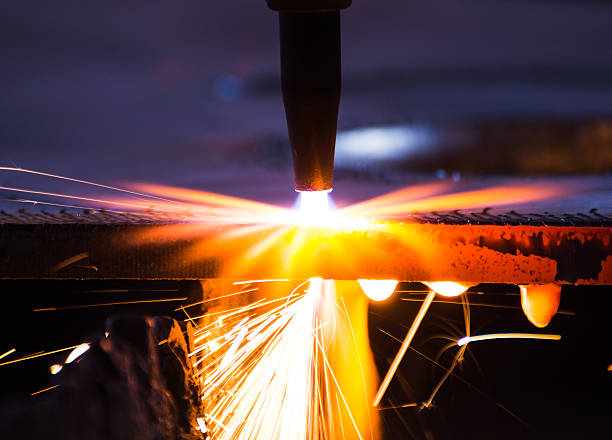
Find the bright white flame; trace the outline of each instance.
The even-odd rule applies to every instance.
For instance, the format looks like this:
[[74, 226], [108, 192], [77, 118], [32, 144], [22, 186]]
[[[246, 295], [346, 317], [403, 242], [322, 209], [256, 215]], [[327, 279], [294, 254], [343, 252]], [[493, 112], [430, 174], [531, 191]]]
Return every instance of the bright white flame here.
[[86, 343], [83, 343], [73, 349], [66, 359], [64, 364], [69, 364], [79, 358], [79, 357], [90, 349], [90, 344]]
[[58, 364], [55, 364], [50, 366], [50, 373], [53, 375], [55, 375], [59, 373], [63, 368], [63, 366]]
[[358, 279], [357, 281], [368, 298], [375, 301], [381, 301], [385, 300], [391, 296], [395, 290], [398, 283], [398, 280], [380, 280]]
[[471, 286], [449, 281], [441, 281], [439, 282], [424, 282], [425, 285], [438, 294], [447, 297], [455, 297], [460, 295], [470, 288], [469, 287]]
[[302, 191], [300, 194], [300, 210], [304, 215], [315, 217], [322, 215], [326, 215], [329, 211], [329, 200], [328, 191]]

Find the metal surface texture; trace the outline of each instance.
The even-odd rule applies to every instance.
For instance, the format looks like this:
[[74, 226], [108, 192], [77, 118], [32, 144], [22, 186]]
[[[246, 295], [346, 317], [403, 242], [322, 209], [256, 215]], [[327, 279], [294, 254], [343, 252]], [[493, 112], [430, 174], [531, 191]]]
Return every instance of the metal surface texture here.
[[[431, 281], [448, 280], [482, 283], [538, 284], [551, 282], [577, 284], [612, 284], [612, 217], [593, 210], [587, 214], [569, 215], [502, 213], [486, 209], [478, 212], [455, 212], [417, 214], [383, 222], [377, 230], [357, 231], [312, 231], [311, 243], [314, 250], [308, 265], [284, 269], [286, 243], [274, 243], [260, 259], [254, 257], [251, 266], [240, 273], [240, 277], [305, 279], [314, 276], [339, 279], [375, 278], [408, 281]], [[202, 279], [237, 276], [229, 267], [231, 258], [207, 255], [193, 259], [192, 247], [199, 245], [206, 249], [207, 241], [235, 226], [211, 226], [202, 229], [200, 234], [164, 240], [167, 225], [177, 228], [194, 224], [194, 220], [179, 215], [131, 214], [85, 211], [77, 215], [73, 213], [29, 213], [22, 211], [11, 214], [0, 212], [0, 279], [38, 278], [49, 279]], [[250, 232], [231, 248], [234, 255], [248, 252], [249, 248], [271, 236], [268, 232]], [[350, 265], [345, 255], [351, 255]]]

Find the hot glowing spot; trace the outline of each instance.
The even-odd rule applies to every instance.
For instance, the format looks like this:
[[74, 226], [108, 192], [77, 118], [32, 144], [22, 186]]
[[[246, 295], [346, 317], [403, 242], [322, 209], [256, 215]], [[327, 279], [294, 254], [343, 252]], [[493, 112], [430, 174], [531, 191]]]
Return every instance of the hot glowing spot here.
[[526, 316], [533, 325], [540, 328], [546, 327], [553, 317], [557, 312], [560, 303], [561, 289], [561, 285], [551, 284], [544, 285], [532, 285], [520, 286], [521, 300], [521, 306]]
[[55, 364], [50, 366], [50, 373], [53, 375], [55, 375], [59, 373], [63, 368], [63, 366], [58, 364]]
[[423, 283], [436, 293], [442, 296], [449, 297], [455, 297], [460, 295], [470, 288], [470, 286], [454, 282], [446, 281], [442, 281], [438, 282], [425, 282]]
[[74, 348], [68, 356], [65, 361], [65, 364], [69, 364], [73, 362], [90, 349], [90, 344], [88, 343], [83, 343]]
[[398, 283], [398, 280], [377, 280], [359, 279], [358, 282], [367, 297], [374, 301], [383, 301], [389, 298], [393, 293]]

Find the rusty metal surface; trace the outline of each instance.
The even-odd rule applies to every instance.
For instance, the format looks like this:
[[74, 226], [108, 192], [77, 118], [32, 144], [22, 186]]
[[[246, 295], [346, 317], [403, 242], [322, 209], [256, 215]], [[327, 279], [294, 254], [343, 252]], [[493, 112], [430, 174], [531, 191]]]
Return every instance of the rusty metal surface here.
[[[241, 273], [232, 272], [228, 257], [208, 255], [193, 259], [192, 248], [197, 245], [206, 246], [206, 240], [216, 233], [212, 227], [200, 235], [163, 240], [165, 224], [175, 228], [194, 223], [192, 218], [152, 214], [121, 214], [87, 211], [77, 214], [65, 212], [50, 213], [2, 212], [0, 219], [0, 279], [37, 278], [64, 279], [203, 279], [224, 277], [301, 278], [320, 276], [338, 279], [391, 278], [407, 281], [454, 280], [458, 281], [527, 284], [535, 283], [612, 284], [612, 218], [596, 212], [569, 215], [502, 213], [486, 210], [477, 212], [456, 212], [420, 214], [388, 221], [383, 229], [372, 231], [333, 232], [315, 235], [313, 241], [316, 252], [307, 266], [286, 269], [283, 243], [276, 243]], [[268, 237], [269, 231], [250, 234], [232, 248], [235, 256]], [[351, 264], [347, 263], [345, 255], [351, 255]]]

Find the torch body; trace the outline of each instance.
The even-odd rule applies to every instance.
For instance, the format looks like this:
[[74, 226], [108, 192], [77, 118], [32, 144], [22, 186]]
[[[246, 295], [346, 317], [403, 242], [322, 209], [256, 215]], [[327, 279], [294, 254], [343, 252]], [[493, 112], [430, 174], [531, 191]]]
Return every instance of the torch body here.
[[328, 191], [332, 189], [335, 144], [341, 87], [341, 60], [340, 19], [339, 10], [350, 5], [350, 0], [314, 0], [308, 1], [292, 0], [268, 0], [270, 8], [279, 11], [281, 60], [281, 77], [282, 91], [292, 155], [295, 180], [295, 190], [300, 191]]

